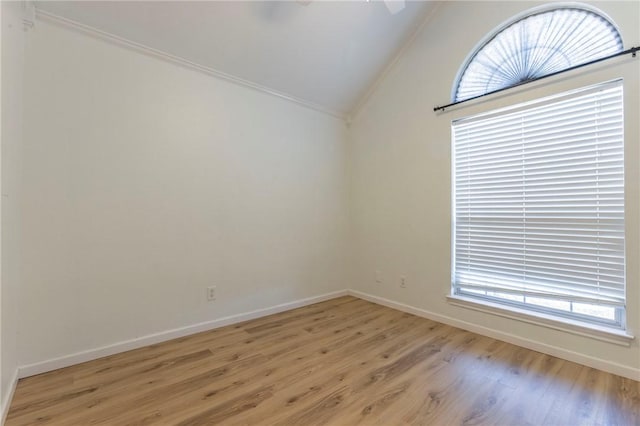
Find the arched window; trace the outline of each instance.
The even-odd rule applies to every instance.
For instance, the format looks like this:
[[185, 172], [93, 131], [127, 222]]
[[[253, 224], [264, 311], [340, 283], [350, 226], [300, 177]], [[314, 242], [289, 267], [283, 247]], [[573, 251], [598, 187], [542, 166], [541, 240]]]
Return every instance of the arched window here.
[[[524, 318], [533, 321], [568, 323], [588, 334], [595, 324], [602, 330], [608, 328], [617, 334], [626, 327], [625, 187], [624, 86], [622, 77], [617, 79], [477, 114], [452, 120], [452, 301], [463, 306], [481, 306], [482, 310]], [[620, 35], [613, 23], [601, 13], [587, 7], [554, 5], [554, 8], [536, 9], [513, 19], [493, 33], [474, 50], [460, 70], [453, 92], [454, 103], [466, 100], [620, 53], [635, 53], [635, 47], [624, 52]]]
[[462, 101], [537, 78], [622, 51], [623, 45], [621, 37], [615, 25], [603, 14], [591, 8], [573, 5], [542, 9], [536, 9], [511, 21], [491, 34], [475, 49], [462, 66], [455, 81], [452, 97], [454, 102]]

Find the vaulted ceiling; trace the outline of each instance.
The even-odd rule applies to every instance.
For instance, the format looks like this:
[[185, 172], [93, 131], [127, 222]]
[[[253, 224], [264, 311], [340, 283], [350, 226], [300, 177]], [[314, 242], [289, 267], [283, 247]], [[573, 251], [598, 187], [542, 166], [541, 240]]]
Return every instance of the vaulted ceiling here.
[[408, 2], [402, 11], [392, 15], [382, 1], [315, 1], [252, 2], [230, 1], [199, 2], [143, 1], [139, 2], [93, 1], [36, 2], [37, 10], [62, 17], [169, 54], [306, 103], [342, 116], [348, 115], [361, 102], [376, 80], [429, 14], [436, 2]]

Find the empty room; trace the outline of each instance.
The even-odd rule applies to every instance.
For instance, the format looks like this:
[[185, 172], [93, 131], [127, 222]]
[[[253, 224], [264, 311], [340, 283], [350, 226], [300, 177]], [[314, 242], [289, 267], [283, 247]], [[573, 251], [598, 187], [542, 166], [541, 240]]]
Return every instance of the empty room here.
[[510, 1], [299, 0], [278, 1], [0, 1], [1, 35], [0, 424], [7, 425], [560, 425], [640, 426], [640, 1], [548, 2]]

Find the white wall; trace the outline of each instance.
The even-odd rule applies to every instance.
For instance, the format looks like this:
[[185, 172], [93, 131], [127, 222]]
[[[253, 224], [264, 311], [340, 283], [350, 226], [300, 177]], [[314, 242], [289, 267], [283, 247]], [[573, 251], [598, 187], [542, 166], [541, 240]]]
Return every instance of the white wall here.
[[[346, 288], [345, 273], [347, 206], [345, 142], [347, 129], [343, 121], [250, 89], [242, 87], [39, 20], [27, 38], [24, 153], [23, 286], [21, 312], [20, 364], [36, 363], [154, 333]], [[217, 284], [217, 301], [207, 303], [205, 287]]]
[[[150, 334], [350, 287], [430, 312], [613, 363], [629, 369], [640, 369], [640, 350], [637, 342], [626, 348], [448, 305], [445, 299], [450, 287], [450, 122], [454, 118], [623, 75], [628, 94], [639, 93], [638, 61], [623, 60], [571, 78], [556, 78], [554, 82], [439, 115], [432, 113], [435, 105], [447, 102], [457, 69], [476, 42], [497, 25], [534, 4], [517, 2], [482, 3], [446, 2], [438, 11], [355, 118], [348, 136], [342, 121], [283, 100], [241, 87], [41, 21], [27, 36], [23, 170], [22, 279], [20, 306], [19, 364], [25, 366]], [[629, 260], [639, 258], [639, 203], [638, 95], [626, 97], [627, 124]], [[598, 3], [620, 26], [627, 46], [639, 45], [638, 3]], [[628, 269], [630, 330], [640, 334], [640, 300], [638, 264], [630, 260]], [[218, 285], [218, 299], [211, 304], [205, 300], [205, 286]], [[398, 276], [406, 275], [408, 288], [398, 289]], [[375, 283], [375, 270], [381, 271], [383, 284]]]
[[[454, 119], [522, 101], [623, 76], [625, 80], [626, 138], [628, 321], [629, 330], [640, 338], [639, 221], [639, 123], [639, 61], [630, 57], [554, 79], [550, 82], [531, 86], [512, 95], [496, 96], [490, 100], [456, 108], [441, 114], [433, 113], [433, 106], [449, 103], [453, 81], [459, 67], [478, 42], [498, 25], [537, 4], [520, 2], [445, 2], [393, 68], [366, 105], [356, 117], [351, 128], [351, 179], [354, 268], [352, 274], [353, 286], [356, 290], [411, 306], [444, 318], [488, 328], [504, 335], [509, 334], [536, 347], [543, 345], [610, 364], [613, 370], [627, 372], [640, 378], [640, 349], [637, 338], [628, 348], [450, 305], [445, 298], [450, 292], [451, 206], [450, 123]], [[608, 14], [619, 25], [626, 48], [640, 45], [640, 8], [638, 2], [603, 2], [592, 4]], [[407, 289], [401, 289], [398, 285], [399, 275], [407, 275]], [[375, 283], [375, 270], [381, 271], [383, 283]]]
[[18, 301], [20, 261], [20, 178], [22, 123], [22, 93], [24, 49], [24, 35], [22, 19], [22, 4], [18, 2], [1, 2], [1, 99], [1, 171], [1, 264], [0, 287], [0, 378], [0, 417], [4, 411], [13, 386], [18, 365], [17, 342], [17, 333], [19, 322]]

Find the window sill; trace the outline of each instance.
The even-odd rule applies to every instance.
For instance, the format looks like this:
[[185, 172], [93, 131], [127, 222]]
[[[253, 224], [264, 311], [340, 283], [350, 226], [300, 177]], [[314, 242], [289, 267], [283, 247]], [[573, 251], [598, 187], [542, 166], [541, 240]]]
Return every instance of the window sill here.
[[536, 313], [513, 307], [506, 307], [500, 304], [476, 300], [460, 296], [455, 296], [449, 295], [447, 298], [449, 303], [453, 305], [503, 317], [581, 336], [622, 346], [629, 347], [634, 336], [629, 334], [622, 330], [618, 330], [596, 325], [587, 324], [569, 319], [559, 319], [553, 316], [540, 313]]

